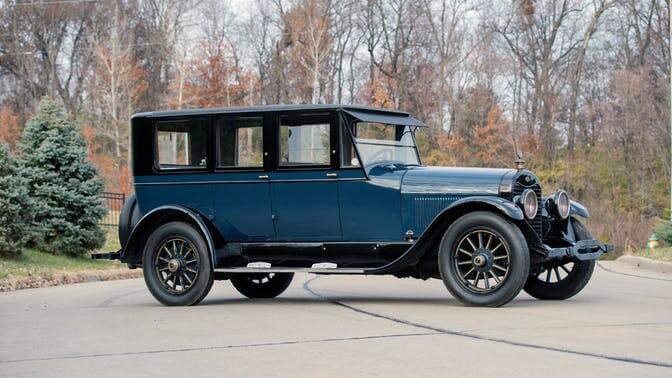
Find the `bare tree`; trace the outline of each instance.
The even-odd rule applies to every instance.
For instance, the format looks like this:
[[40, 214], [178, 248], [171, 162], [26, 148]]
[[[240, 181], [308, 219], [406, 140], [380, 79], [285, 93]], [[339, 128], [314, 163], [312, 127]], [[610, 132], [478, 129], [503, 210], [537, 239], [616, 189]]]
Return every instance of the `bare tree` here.
[[442, 0], [437, 3], [436, 1], [424, 1], [423, 4], [433, 41], [432, 47], [435, 49], [438, 69], [437, 75], [438, 87], [438, 120], [437, 124], [438, 128], [433, 130], [435, 134], [443, 130], [451, 131], [452, 121], [448, 115], [452, 113], [451, 104], [456, 97], [452, 92], [454, 86], [455, 74], [465, 62], [470, 50], [470, 46], [465, 46], [466, 39], [464, 22], [466, 15], [474, 10], [469, 0], [460, 0], [456, 1]]
[[18, 3], [4, 3], [0, 10], [0, 22], [4, 27], [0, 40], [0, 67], [3, 75], [11, 75], [29, 96], [27, 105], [32, 109], [42, 96], [49, 95], [60, 98], [71, 115], [76, 116], [81, 102], [81, 97], [84, 89], [83, 82], [92, 60], [90, 56], [85, 53], [87, 40], [86, 35], [90, 27], [93, 4], [87, 3], [78, 4]]
[[578, 99], [581, 86], [581, 80], [585, 56], [591, 41], [598, 28], [599, 23], [602, 16], [607, 10], [615, 4], [615, 0], [592, 0], [593, 12], [589, 23], [584, 32], [582, 44], [576, 50], [573, 65], [570, 74], [570, 82], [571, 90], [569, 107], [570, 113], [569, 119], [567, 140], [568, 146], [568, 150], [571, 156], [574, 149], [575, 142], [577, 115]]
[[96, 108], [99, 122], [95, 123], [98, 133], [108, 137], [113, 141], [115, 162], [119, 170], [129, 161], [130, 157], [126, 158], [129, 153], [129, 137], [127, 128], [128, 120], [133, 111], [140, 93], [147, 88], [144, 72], [137, 61], [134, 52], [136, 45], [133, 38], [133, 24], [129, 16], [135, 9], [125, 7], [121, 1], [113, 1], [99, 5], [97, 9], [97, 17], [89, 37], [89, 43], [92, 54], [95, 59], [89, 82], [90, 101]]
[[577, 40], [574, 26], [580, 7], [575, 1], [565, 0], [550, 0], [535, 2], [528, 0], [515, 1], [503, 22], [494, 24], [494, 30], [501, 36], [509, 50], [520, 63], [524, 70], [526, 83], [533, 91], [529, 107], [528, 127], [530, 130], [538, 123], [541, 146], [546, 159], [552, 158], [555, 154], [557, 146], [556, 131], [555, 127], [558, 120], [559, 99], [571, 54], [580, 42]]

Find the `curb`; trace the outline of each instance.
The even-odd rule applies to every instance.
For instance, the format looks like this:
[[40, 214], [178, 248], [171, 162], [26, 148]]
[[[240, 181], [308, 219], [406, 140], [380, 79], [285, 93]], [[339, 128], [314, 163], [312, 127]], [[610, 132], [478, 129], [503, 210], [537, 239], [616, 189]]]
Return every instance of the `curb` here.
[[119, 270], [86, 271], [78, 272], [60, 272], [40, 274], [34, 276], [20, 277], [10, 277], [0, 280], [0, 293], [33, 288], [41, 288], [88, 282], [119, 280], [137, 278], [142, 277], [142, 270], [132, 270], [123, 269]]
[[643, 269], [660, 273], [672, 274], [672, 263], [659, 261], [654, 260], [643, 257], [635, 256], [622, 256], [615, 260], [620, 262]]

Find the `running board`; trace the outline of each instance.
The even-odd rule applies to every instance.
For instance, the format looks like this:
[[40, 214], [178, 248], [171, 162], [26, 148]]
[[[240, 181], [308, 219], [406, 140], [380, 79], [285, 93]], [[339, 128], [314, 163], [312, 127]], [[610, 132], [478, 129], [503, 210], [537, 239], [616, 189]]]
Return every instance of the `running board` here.
[[302, 268], [280, 267], [261, 267], [257, 268], [243, 267], [228, 267], [226, 268], [217, 268], [213, 271], [220, 273], [294, 273], [296, 272], [322, 274], [362, 274], [374, 269], [368, 268]]

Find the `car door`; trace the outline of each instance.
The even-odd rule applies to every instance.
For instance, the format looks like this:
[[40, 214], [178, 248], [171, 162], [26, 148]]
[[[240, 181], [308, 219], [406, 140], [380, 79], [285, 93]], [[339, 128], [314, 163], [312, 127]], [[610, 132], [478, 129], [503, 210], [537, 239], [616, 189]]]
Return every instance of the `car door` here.
[[339, 202], [343, 239], [361, 247], [349, 254], [346, 261], [340, 255], [328, 260], [336, 260], [340, 265], [355, 260], [359, 266], [381, 266], [396, 260], [410, 245], [405, 238], [405, 231], [402, 227], [401, 200], [401, 182], [405, 171], [380, 166], [365, 172], [361, 165], [359, 156], [351, 138], [351, 133], [347, 128], [347, 119], [343, 119], [340, 128], [340, 149], [341, 162], [339, 172]]
[[271, 198], [268, 174], [264, 168], [268, 153], [264, 149], [264, 124], [266, 116], [259, 114], [214, 117], [213, 121], [216, 135], [216, 168], [211, 180], [216, 208], [215, 224], [228, 242], [253, 242], [274, 240], [275, 232], [271, 210]]
[[270, 182], [273, 214], [277, 240], [298, 242], [313, 241], [336, 241], [341, 239], [341, 230], [339, 218], [337, 172], [334, 168], [335, 150], [333, 134], [337, 132], [334, 122], [335, 116], [333, 112], [311, 113], [294, 113], [278, 114], [275, 119], [277, 136], [276, 169], [271, 173]]
[[404, 240], [404, 231], [401, 226], [401, 181], [403, 177], [404, 171], [386, 169], [382, 167], [373, 168], [367, 175], [361, 165], [360, 160], [347, 127], [346, 119], [342, 118], [340, 129], [340, 151], [341, 159], [339, 173], [339, 204], [343, 238], [352, 242], [396, 242]]

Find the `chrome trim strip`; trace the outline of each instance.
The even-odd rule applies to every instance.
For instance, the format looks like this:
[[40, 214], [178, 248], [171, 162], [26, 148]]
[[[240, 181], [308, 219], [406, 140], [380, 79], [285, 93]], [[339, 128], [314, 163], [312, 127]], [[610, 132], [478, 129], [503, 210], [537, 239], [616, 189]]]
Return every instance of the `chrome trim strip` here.
[[330, 268], [324, 269], [302, 268], [286, 268], [282, 267], [270, 268], [261, 268], [229, 267], [227, 268], [220, 268], [214, 269], [215, 272], [224, 273], [285, 273], [296, 272], [322, 274], [365, 274], [370, 268], [365, 269], [361, 268], [335, 268], [337, 269]]
[[366, 181], [366, 178], [355, 178], [323, 179], [301, 179], [291, 180], [287, 179], [281, 180], [273, 180], [272, 178], [269, 180], [239, 180], [217, 181], [194, 181], [176, 182], [178, 181], [166, 182], [136, 183], [134, 185], [146, 186], [151, 185], [189, 185], [222, 184], [231, 184], [254, 183], [271, 183], [306, 182], [324, 182], [347, 181]]

